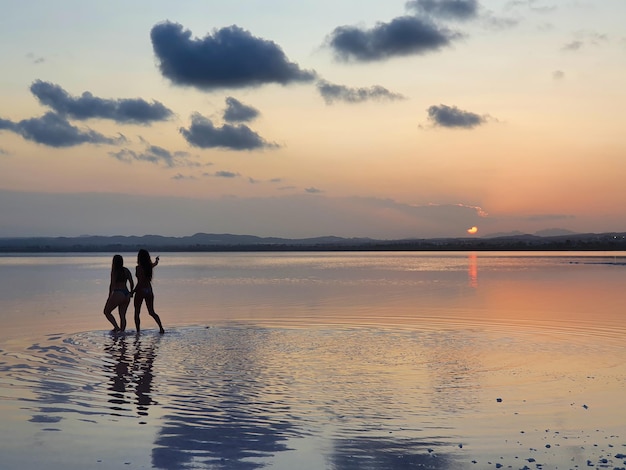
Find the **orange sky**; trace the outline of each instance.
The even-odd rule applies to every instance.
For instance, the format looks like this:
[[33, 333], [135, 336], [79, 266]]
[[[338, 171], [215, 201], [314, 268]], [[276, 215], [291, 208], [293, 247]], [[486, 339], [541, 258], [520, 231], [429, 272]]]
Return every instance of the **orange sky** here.
[[[626, 17], [624, 2], [480, 1], [308, 2], [268, 1], [260, 10], [241, 0], [219, 3], [144, 1], [93, 5], [71, 0], [54, 5], [41, 1], [13, 7], [0, 19], [0, 47], [5, 65], [0, 84], [0, 215], [3, 221], [0, 236], [160, 233], [166, 235], [187, 235], [200, 231], [295, 237], [328, 235], [390, 237], [466, 236], [468, 227], [478, 227], [476, 236], [515, 231], [529, 233], [554, 228], [583, 232], [624, 231], [626, 197], [622, 188], [626, 176], [622, 105], [626, 100], [626, 39], [620, 19]], [[414, 40], [396, 33], [402, 27], [412, 31]], [[224, 50], [228, 34], [234, 49]]]

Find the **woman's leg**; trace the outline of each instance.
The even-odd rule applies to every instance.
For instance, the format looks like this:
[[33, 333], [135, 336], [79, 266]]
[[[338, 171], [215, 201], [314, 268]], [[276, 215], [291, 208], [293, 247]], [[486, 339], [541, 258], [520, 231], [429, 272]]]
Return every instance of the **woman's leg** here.
[[112, 324], [115, 332], [119, 331], [120, 329], [116, 321], [111, 312], [118, 306], [118, 300], [115, 293], [113, 293], [108, 298], [104, 308], [103, 312], [108, 321]]
[[160, 334], [164, 334], [165, 332], [162, 325], [160, 318], [156, 313], [154, 310], [154, 295], [150, 295], [146, 297], [146, 305], [149, 313], [154, 319], [159, 327], [160, 333]]
[[127, 324], [126, 317], [127, 310], [129, 306], [130, 302], [130, 298], [128, 295], [124, 303], [120, 304], [118, 308], [118, 312], [120, 317], [120, 330], [124, 332]]
[[136, 332], [139, 333], [140, 331], [140, 311], [142, 303], [144, 299], [142, 294], [138, 292], [140, 291], [136, 291], [134, 299], [134, 320], [136, 328]]

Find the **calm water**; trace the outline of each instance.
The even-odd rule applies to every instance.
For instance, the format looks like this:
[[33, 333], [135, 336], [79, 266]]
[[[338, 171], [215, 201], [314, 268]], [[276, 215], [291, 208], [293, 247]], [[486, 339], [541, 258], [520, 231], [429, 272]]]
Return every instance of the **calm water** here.
[[[141, 335], [112, 336], [101, 312], [107, 295], [111, 255], [0, 256], [0, 469], [160, 468], [239, 469], [343, 469], [626, 468], [626, 314], [626, 253], [315, 253], [163, 254], [155, 272], [155, 305], [168, 333], [160, 337], [153, 321], [143, 312]], [[133, 270], [135, 254], [127, 254], [125, 263]]]

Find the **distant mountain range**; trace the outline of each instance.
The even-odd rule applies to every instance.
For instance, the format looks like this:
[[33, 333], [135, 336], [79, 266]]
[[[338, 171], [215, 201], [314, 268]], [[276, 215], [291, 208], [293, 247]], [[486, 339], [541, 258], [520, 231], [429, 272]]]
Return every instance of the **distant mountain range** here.
[[397, 251], [508, 250], [626, 250], [626, 233], [594, 233], [580, 234], [564, 230], [554, 229], [534, 234], [526, 234], [515, 232], [507, 234], [496, 234], [480, 238], [476, 237], [454, 238], [382, 240], [366, 238], [345, 238], [332, 236], [297, 239], [243, 235], [198, 233], [192, 236], [176, 237], [168, 237], [156, 235], [134, 236], [106, 236], [54, 237], [0, 238], [0, 252], [131, 252], [143, 248], [153, 251], [167, 252], [222, 251]]

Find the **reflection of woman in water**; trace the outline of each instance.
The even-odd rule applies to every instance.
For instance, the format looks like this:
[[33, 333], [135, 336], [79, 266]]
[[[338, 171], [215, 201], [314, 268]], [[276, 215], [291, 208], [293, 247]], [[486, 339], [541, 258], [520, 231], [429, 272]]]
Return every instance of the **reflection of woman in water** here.
[[[104, 308], [104, 315], [112, 323], [114, 332], [124, 331], [126, 327], [126, 313], [134, 287], [134, 283], [132, 275], [128, 269], [123, 264], [123, 257], [118, 254], [113, 257], [111, 271], [111, 277], [109, 289], [109, 296]], [[116, 308], [118, 308], [120, 319], [119, 327], [111, 312]], [[127, 283], [130, 283], [130, 289], [128, 288]]]
[[140, 333], [140, 310], [144, 299], [150, 316], [155, 320], [159, 328], [161, 334], [165, 333], [159, 317], [154, 310], [154, 296], [151, 283], [153, 272], [153, 268], [157, 266], [159, 261], [158, 255], [153, 263], [149, 253], [145, 248], [138, 251], [136, 273], [137, 283], [135, 291], [134, 308], [135, 308], [134, 317], [137, 333]]
[[[148, 344], [142, 344], [142, 336], [136, 336], [134, 343], [129, 345], [126, 336], [112, 336], [111, 342], [105, 345], [105, 350], [111, 357], [112, 361], [105, 361], [103, 365], [109, 380], [108, 388], [110, 397], [107, 402], [111, 403], [112, 415], [123, 416], [125, 412], [129, 411], [128, 405], [135, 401], [138, 416], [147, 416], [150, 406], [157, 403], [152, 399], [153, 363], [156, 357], [156, 351], [159, 338], [152, 337]], [[135, 395], [135, 399], [131, 399], [131, 393]]]

